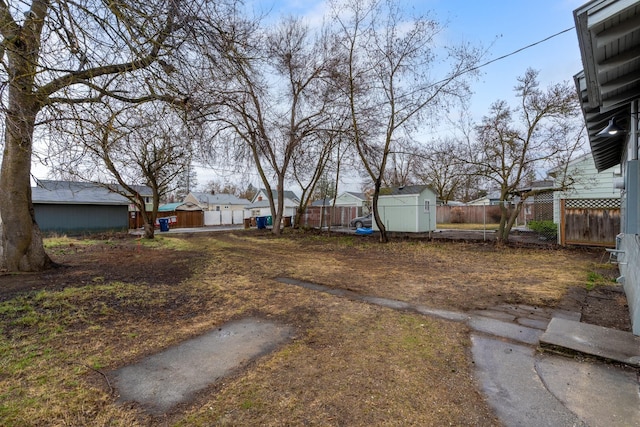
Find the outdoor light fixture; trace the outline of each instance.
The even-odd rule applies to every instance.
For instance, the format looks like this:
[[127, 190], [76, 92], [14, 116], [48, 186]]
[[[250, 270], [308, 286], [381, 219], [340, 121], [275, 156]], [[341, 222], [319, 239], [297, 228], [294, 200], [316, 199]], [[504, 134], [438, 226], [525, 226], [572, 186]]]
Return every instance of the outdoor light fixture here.
[[619, 132], [623, 132], [625, 130], [624, 129], [617, 125], [615, 120], [615, 116], [611, 118], [608, 125], [595, 136], [604, 137], [609, 137], [617, 135]]

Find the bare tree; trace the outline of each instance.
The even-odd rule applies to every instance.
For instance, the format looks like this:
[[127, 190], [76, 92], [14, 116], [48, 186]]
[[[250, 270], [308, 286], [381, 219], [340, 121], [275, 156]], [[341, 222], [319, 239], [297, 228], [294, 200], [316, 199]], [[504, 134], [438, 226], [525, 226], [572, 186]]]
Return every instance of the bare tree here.
[[[83, 111], [82, 116], [62, 123], [73, 127], [67, 130], [66, 139], [58, 142], [59, 152], [51, 154], [54, 171], [58, 176], [96, 183], [128, 198], [137, 209], [142, 218], [146, 238], [152, 239], [160, 200], [176, 187], [177, 178], [187, 172], [191, 161], [191, 140], [180, 111], [176, 111], [171, 105], [163, 102], [147, 102], [149, 103], [112, 106], [94, 104], [91, 112]], [[138, 192], [137, 185], [148, 186], [152, 192], [152, 207], [148, 212], [146, 202]]]
[[[249, 38], [240, 43], [229, 43], [215, 70], [218, 80], [224, 81], [224, 88], [214, 88], [213, 97], [217, 100], [212, 107], [212, 116], [217, 125], [216, 138], [224, 142], [235, 142], [236, 153], [249, 154], [266, 189], [273, 187], [269, 176], [275, 176], [277, 201], [271, 191], [267, 191], [272, 214], [276, 225], [281, 223], [284, 205], [284, 182], [289, 175], [292, 161], [296, 158], [302, 158], [310, 146], [322, 140], [322, 134], [331, 122], [334, 94], [328, 77], [333, 71], [336, 62], [330, 39], [327, 34], [320, 32], [315, 39], [310, 30], [298, 20], [291, 18], [283, 21], [274, 28], [264, 31], [256, 27], [253, 32], [245, 31]], [[325, 162], [325, 156], [314, 158], [306, 156], [307, 161], [313, 164]], [[280, 234], [280, 226], [273, 226], [273, 234]]]
[[334, 197], [335, 182], [331, 183], [327, 176], [330, 171], [335, 171], [339, 177], [340, 157], [340, 144], [344, 134], [340, 124], [335, 124], [334, 129], [318, 130], [313, 139], [309, 139], [297, 150], [292, 159], [292, 175], [302, 191], [294, 222], [296, 227], [300, 225], [307, 206], [317, 197], [327, 198], [332, 193]]
[[438, 35], [442, 28], [436, 21], [424, 16], [406, 19], [397, 3], [390, 0], [349, 0], [344, 4], [334, 5], [334, 14], [340, 33], [346, 59], [342, 82], [349, 104], [353, 141], [366, 172], [374, 184], [373, 203], [374, 218], [380, 231], [380, 241], [387, 242], [386, 230], [377, 209], [378, 200], [390, 155], [401, 138], [409, 137], [430, 114], [435, 114], [437, 108], [445, 108], [450, 99], [463, 97], [469, 92], [465, 80], [468, 71], [473, 69], [478, 59], [478, 53], [467, 46], [447, 49], [451, 70], [443, 79], [437, 81], [432, 78], [436, 55]]
[[465, 164], [459, 161], [451, 154], [458, 151], [457, 143], [453, 138], [448, 138], [436, 142], [422, 153], [419, 159], [416, 163], [415, 174], [419, 181], [428, 185], [436, 192], [437, 198], [446, 204], [456, 198], [464, 182], [466, 174], [463, 168]]
[[[476, 174], [487, 179], [500, 189], [500, 199], [501, 219], [497, 238], [499, 242], [506, 242], [525, 200], [540, 192], [550, 190], [522, 189], [528, 177], [535, 175], [538, 170], [546, 170], [558, 164], [567, 164], [573, 155], [583, 142], [583, 125], [580, 119], [575, 89], [568, 83], [552, 85], [545, 90], [539, 88], [536, 71], [528, 69], [524, 76], [520, 77], [515, 90], [519, 98], [519, 105], [511, 109], [505, 101], [497, 101], [491, 107], [489, 113], [476, 128], [477, 140], [467, 152], [466, 160], [474, 169]], [[562, 184], [554, 190], [564, 190], [566, 185]], [[509, 209], [511, 203], [513, 208]]]
[[170, 0], [108, 2], [33, 0], [16, 4], [0, 3], [0, 33], [2, 37], [0, 56], [2, 63], [2, 105], [5, 119], [4, 152], [0, 174], [0, 216], [2, 220], [0, 267], [13, 271], [34, 271], [46, 269], [52, 262], [43, 249], [41, 233], [36, 223], [31, 199], [30, 174], [34, 137], [38, 124], [57, 119], [55, 106], [87, 104], [109, 98], [131, 102], [162, 98], [161, 92], [155, 88], [156, 82], [165, 82], [164, 76], [172, 70], [170, 62], [191, 22], [192, 11], [200, 11], [201, 3]]

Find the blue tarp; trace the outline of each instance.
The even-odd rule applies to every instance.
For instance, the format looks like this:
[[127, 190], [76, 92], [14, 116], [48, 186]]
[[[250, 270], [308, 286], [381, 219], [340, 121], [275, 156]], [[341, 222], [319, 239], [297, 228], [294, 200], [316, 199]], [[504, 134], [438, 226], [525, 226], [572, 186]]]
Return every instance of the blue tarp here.
[[373, 233], [373, 232], [372, 228], [360, 227], [362, 228], [357, 228], [355, 232], [357, 234], [365, 235], [369, 235]]

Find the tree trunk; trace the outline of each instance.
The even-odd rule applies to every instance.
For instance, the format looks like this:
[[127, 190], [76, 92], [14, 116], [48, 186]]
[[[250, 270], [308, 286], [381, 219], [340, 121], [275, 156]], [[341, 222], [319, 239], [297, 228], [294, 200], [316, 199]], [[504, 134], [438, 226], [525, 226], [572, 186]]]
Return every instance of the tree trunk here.
[[374, 219], [379, 229], [380, 237], [379, 241], [382, 243], [388, 243], [388, 238], [387, 234], [386, 229], [380, 217], [378, 209], [378, 202], [381, 184], [379, 181], [377, 181], [374, 188], [374, 192], [373, 196], [372, 205]]
[[[53, 263], [44, 250], [41, 232], [36, 223], [31, 194], [30, 176], [32, 149], [32, 141], [38, 107], [32, 95], [28, 95], [31, 85], [26, 88], [14, 80], [9, 89], [9, 107], [5, 114], [5, 144], [0, 175], [0, 216], [2, 223], [0, 257], [0, 267], [10, 271], [40, 271], [51, 267]], [[18, 75], [22, 72], [28, 70], [19, 70]]]
[[505, 205], [505, 202], [501, 200], [500, 203], [500, 209], [501, 215], [499, 227], [497, 235], [497, 240], [499, 244], [506, 243], [508, 240], [509, 234], [509, 230], [507, 230], [507, 220], [508, 210]]
[[[281, 235], [281, 227], [280, 227], [282, 219], [284, 207], [284, 176], [278, 176], [278, 180], [276, 189], [277, 199], [277, 205], [274, 213], [272, 210], [272, 233], [277, 236]], [[270, 189], [268, 191], [272, 191]]]
[[144, 226], [144, 238], [149, 239], [154, 239], [155, 235], [155, 225], [145, 221]]

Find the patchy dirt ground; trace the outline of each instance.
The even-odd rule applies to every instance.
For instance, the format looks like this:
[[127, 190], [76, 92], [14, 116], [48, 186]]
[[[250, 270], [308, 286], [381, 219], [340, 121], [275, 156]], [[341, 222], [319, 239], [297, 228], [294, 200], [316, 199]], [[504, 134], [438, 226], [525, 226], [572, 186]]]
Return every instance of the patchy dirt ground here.
[[[626, 299], [612, 280], [619, 274], [614, 266], [604, 263], [604, 250], [534, 248], [520, 244], [502, 248], [483, 241], [397, 240], [382, 246], [371, 236], [289, 232], [281, 239], [266, 232], [252, 231], [159, 235], [159, 245], [149, 246], [128, 235], [94, 236], [92, 242], [70, 240], [47, 251], [60, 268], [33, 274], [0, 274], [0, 348], [5, 356], [0, 374], [0, 425], [191, 426], [230, 425], [392, 425], [403, 419], [407, 425], [447, 425], [492, 426], [500, 424], [476, 387], [469, 351], [469, 334], [465, 325], [392, 310], [279, 283], [275, 278], [288, 277], [384, 298], [392, 298], [446, 310], [467, 311], [505, 304], [556, 306], [581, 311], [585, 322], [626, 330], [630, 329]], [[233, 320], [250, 316], [275, 320], [296, 329], [294, 342], [197, 395], [193, 401], [155, 419], [137, 405], [120, 405], [106, 374]]]
[[[88, 245], [72, 244], [49, 251], [51, 257], [59, 266], [54, 269], [40, 273], [0, 274], [0, 302], [22, 292], [42, 289], [55, 290], [70, 286], [115, 281], [169, 285], [179, 283], [192, 275], [207, 259], [207, 254], [199, 251], [182, 251], [150, 249], [141, 245], [137, 239], [126, 233], [92, 237], [100, 243]], [[592, 260], [594, 271], [607, 286], [578, 286], [570, 290], [562, 303], [568, 308], [581, 311], [584, 322], [622, 330], [631, 330], [626, 298], [621, 287], [611, 284], [618, 275], [616, 266], [607, 265], [604, 249], [574, 249], [576, 256]], [[430, 282], [473, 280], [474, 273], [463, 259], [461, 265], [467, 265], [463, 270], [450, 271], [446, 262], [435, 259], [436, 266], [441, 265], [440, 269], [429, 268], [425, 270], [424, 260], [415, 255], [408, 257], [386, 251], [371, 251], [366, 255], [349, 245], [341, 248], [341, 257], [348, 268], [339, 270], [329, 278], [337, 283], [327, 283], [340, 287], [342, 283], [351, 290], [366, 290], [357, 283], [357, 271], [365, 268], [367, 277], [386, 277], [395, 271], [412, 271], [417, 274], [423, 273]], [[463, 293], [446, 292], [446, 287], [438, 290], [439, 295], [430, 295], [436, 306], [464, 311], [475, 308], [486, 308], [490, 304], [518, 303], [520, 298], [512, 292], [502, 293], [496, 283], [496, 293], [485, 287], [466, 287]], [[433, 241], [450, 245], [459, 244], [463, 248], [486, 253], [493, 252], [493, 243], [474, 240], [477, 234], [453, 233], [443, 234]], [[275, 263], [285, 264], [295, 262], [295, 253], [252, 253], [248, 246], [245, 255], [248, 268], [252, 268], [258, 258], [271, 260]], [[320, 248], [314, 239], [306, 240], [305, 236], [291, 235], [303, 252], [319, 250], [317, 262], [322, 263], [322, 255], [327, 249]], [[497, 264], [480, 265], [488, 270], [501, 268], [498, 260], [493, 261]], [[229, 240], [229, 233], [215, 233], [216, 238]], [[192, 239], [204, 237], [197, 233], [183, 236]], [[539, 250], [547, 251], [551, 250], [548, 245], [542, 245]], [[319, 277], [303, 277], [312, 281], [323, 280]], [[375, 237], [363, 238], [375, 245]], [[524, 273], [521, 279], [524, 283], [530, 279]], [[269, 235], [261, 233], [261, 237], [271, 239]]]

